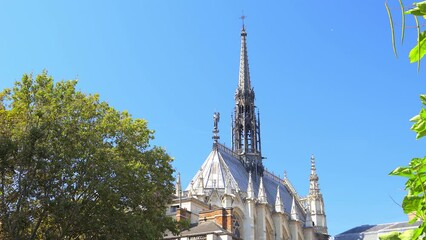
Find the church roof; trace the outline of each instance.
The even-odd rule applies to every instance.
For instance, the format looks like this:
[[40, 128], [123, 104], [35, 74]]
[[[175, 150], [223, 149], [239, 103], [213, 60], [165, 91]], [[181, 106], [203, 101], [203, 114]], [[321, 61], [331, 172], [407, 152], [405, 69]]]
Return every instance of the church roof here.
[[[215, 146], [207, 158], [202, 165], [201, 168], [193, 178], [191, 182], [186, 189], [186, 191], [191, 191], [191, 186], [199, 186], [201, 180], [203, 182], [204, 190], [207, 192], [216, 189], [220, 191], [225, 189], [226, 185], [226, 180], [229, 176], [232, 190], [237, 193], [241, 193], [245, 198], [247, 195], [247, 191], [249, 178], [249, 174], [237, 155], [233, 153], [230, 149], [216, 142]], [[279, 185], [280, 197], [284, 205], [285, 212], [290, 215], [290, 212], [293, 205], [293, 197], [296, 199], [295, 204], [296, 204], [295, 208], [301, 221], [305, 221], [305, 212], [298, 196], [290, 185], [288, 181], [284, 180], [265, 170], [263, 176], [263, 182], [264, 190], [266, 194], [267, 202], [271, 207], [275, 206], [275, 201], [277, 193], [277, 188]], [[259, 195], [260, 176], [252, 173], [253, 188], [255, 197]]]

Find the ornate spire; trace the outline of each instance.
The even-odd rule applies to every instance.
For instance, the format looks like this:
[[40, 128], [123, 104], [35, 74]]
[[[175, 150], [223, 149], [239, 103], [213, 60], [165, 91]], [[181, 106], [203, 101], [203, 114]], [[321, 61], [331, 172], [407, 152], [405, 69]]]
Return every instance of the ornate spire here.
[[314, 196], [314, 195], [318, 195], [320, 192], [318, 180], [319, 180], [319, 177], [317, 176], [315, 162], [315, 158], [313, 154], [311, 157], [311, 169], [310, 180], [310, 184], [309, 195]]
[[232, 150], [241, 156], [248, 171], [252, 171], [257, 175], [263, 175], [263, 168], [260, 141], [260, 128], [258, 120], [259, 114], [256, 118], [255, 109], [255, 94], [251, 85], [247, 49], [246, 38], [247, 34], [244, 25], [241, 31], [241, 44], [240, 61], [238, 86], [235, 95], [236, 105], [234, 111], [234, 120], [232, 126]]
[[249, 199], [253, 199], [255, 198], [254, 189], [253, 191], [252, 175], [250, 171], [249, 173], [249, 177], [247, 191], [247, 198]]
[[299, 218], [296, 208], [296, 203], [294, 195], [293, 197], [291, 211], [291, 220], [295, 220], [298, 221], [299, 219]]
[[260, 203], [267, 203], [267, 198], [264, 188], [263, 181], [263, 177], [261, 177], [260, 180], [259, 189], [258, 198]]
[[324, 201], [321, 193], [319, 187], [319, 182], [318, 184], [319, 177], [317, 176], [315, 162], [315, 158], [313, 154], [311, 157], [311, 164], [310, 185], [308, 199], [308, 204], [311, 216], [312, 221], [314, 222], [314, 226], [317, 232], [324, 233], [322, 234], [327, 234], [328, 230], [327, 229], [326, 216], [324, 208]]
[[278, 184], [277, 186], [277, 193], [275, 203], [275, 211], [279, 213], [284, 213], [284, 206], [280, 196], [280, 189]]
[[176, 189], [175, 195], [180, 197], [182, 188], [181, 185], [180, 172], [178, 172], [176, 182], [175, 191]]
[[239, 81], [238, 88], [245, 91], [250, 91], [251, 89], [250, 77], [249, 68], [246, 39], [247, 33], [246, 33], [244, 25], [243, 26], [241, 32], [241, 41], [240, 60], [239, 77]]

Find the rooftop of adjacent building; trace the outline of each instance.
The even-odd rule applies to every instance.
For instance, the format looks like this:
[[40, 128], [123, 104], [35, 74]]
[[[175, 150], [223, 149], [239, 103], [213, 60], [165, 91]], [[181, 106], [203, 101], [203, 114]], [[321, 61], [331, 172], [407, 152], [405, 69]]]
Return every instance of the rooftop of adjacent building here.
[[395, 222], [393, 223], [389, 223], [373, 225], [366, 225], [358, 226], [339, 234], [334, 237], [334, 240], [364, 240], [375, 239], [373, 240], [379, 239], [379, 235], [380, 235], [392, 232], [401, 232], [412, 229], [417, 228], [422, 222], [417, 222], [410, 224], [407, 222]]

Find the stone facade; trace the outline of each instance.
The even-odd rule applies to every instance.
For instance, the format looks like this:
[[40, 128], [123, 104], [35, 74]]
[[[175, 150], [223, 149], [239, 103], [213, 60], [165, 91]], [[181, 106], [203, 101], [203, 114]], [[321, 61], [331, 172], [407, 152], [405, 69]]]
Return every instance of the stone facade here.
[[318, 185], [319, 178], [316, 173], [315, 158], [311, 156], [311, 169], [309, 195], [302, 198], [297, 193], [287, 177], [279, 178], [264, 168], [262, 160], [260, 133], [260, 118], [259, 113], [255, 113], [255, 96], [250, 80], [246, 38], [247, 34], [243, 25], [241, 33], [240, 73], [237, 90], [235, 94], [235, 106], [232, 124], [232, 149], [228, 148], [218, 142], [219, 138], [217, 124], [220, 118], [218, 113], [214, 113], [213, 146], [211, 152], [184, 191], [181, 185], [179, 174], [177, 178], [175, 198], [170, 206], [167, 214], [179, 220], [185, 219], [191, 223], [191, 228], [178, 236], [166, 235], [164, 239], [195, 239], [276, 240], [280, 239], [303, 240], [328, 239], [324, 201]]

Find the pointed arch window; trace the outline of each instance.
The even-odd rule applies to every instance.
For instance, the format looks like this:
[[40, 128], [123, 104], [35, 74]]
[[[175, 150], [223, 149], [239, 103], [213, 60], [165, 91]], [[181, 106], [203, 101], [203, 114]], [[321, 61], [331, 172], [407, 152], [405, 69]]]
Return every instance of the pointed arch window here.
[[237, 213], [234, 212], [232, 218], [232, 232], [237, 239], [243, 237], [243, 224], [241, 216]]

